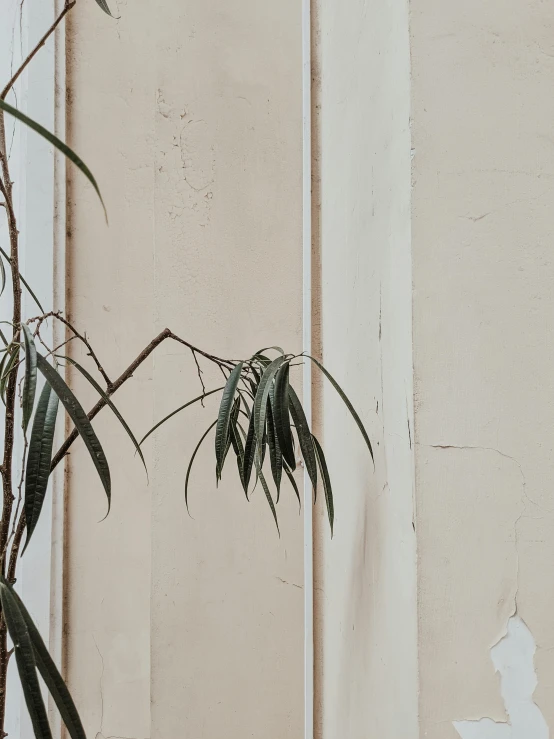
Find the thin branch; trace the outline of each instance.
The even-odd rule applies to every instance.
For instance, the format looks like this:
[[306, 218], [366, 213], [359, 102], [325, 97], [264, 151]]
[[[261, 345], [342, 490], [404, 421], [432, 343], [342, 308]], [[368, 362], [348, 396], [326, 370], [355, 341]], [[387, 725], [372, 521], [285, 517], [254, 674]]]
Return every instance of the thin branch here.
[[[200, 366], [195, 350], [191, 350], [194, 360], [196, 364], [198, 376], [202, 387], [202, 391], [205, 396], [206, 390], [202, 375], [204, 374]], [[201, 403], [202, 407], [204, 407], [204, 398], [202, 398]]]
[[[166, 339], [171, 339], [186, 346], [191, 350], [203, 356], [218, 365], [226, 378], [224, 368], [228, 370], [233, 368], [234, 364], [233, 360], [224, 360], [199, 349], [180, 337], [173, 333], [170, 329], [166, 328], [154, 339], [148, 345], [136, 358], [129, 366], [111, 385], [107, 391], [107, 396], [110, 396], [118, 390], [133, 374], [136, 370], [148, 357], [154, 350], [158, 346]], [[72, 444], [76, 439], [79, 433], [74, 428], [53, 458], [51, 464], [51, 471], [56, 467], [67, 453]], [[106, 399], [101, 398], [91, 410], [88, 415], [89, 420], [92, 420], [107, 403]]]
[[[19, 234], [13, 205], [12, 188], [6, 143], [5, 119], [3, 110], [0, 115], [0, 190], [3, 195], [7, 216], [11, 260], [13, 309], [12, 316], [12, 341], [17, 344], [20, 340], [21, 322], [21, 285], [19, 267]], [[17, 385], [17, 370], [10, 375], [8, 380], [5, 401], [3, 457], [1, 468], [3, 505], [0, 523], [0, 550], [2, 557], [0, 571], [5, 572], [5, 553], [7, 546], [14, 499], [12, 473], [14, 442], [15, 412]], [[7, 632], [5, 620], [2, 615], [0, 623], [0, 735], [5, 737], [7, 671], [9, 659], [7, 643]]]
[[52, 311], [41, 316], [30, 319], [26, 322], [29, 324], [36, 322], [37, 326], [35, 331], [35, 335], [38, 335], [42, 324], [47, 318], [52, 317], [58, 320], [71, 330], [76, 338], [80, 340], [85, 345], [88, 350], [88, 355], [92, 358], [96, 365], [99, 372], [102, 376], [106, 384], [108, 391], [111, 387], [112, 383], [99, 360], [92, 347], [85, 335], [79, 333], [73, 325], [58, 312]]
[[[25, 510], [22, 509], [13, 540], [7, 574], [7, 581], [14, 585], [16, 577], [16, 570], [18, 555], [26, 525]], [[1, 641], [1, 633], [0, 635], [0, 643]]]
[[48, 39], [54, 32], [65, 16], [74, 6], [76, 4], [76, 0], [72, 0], [71, 2], [67, 2], [60, 14], [38, 43], [26, 58], [0, 93], [0, 99], [4, 100], [20, 76], [38, 52], [44, 45]]
[[24, 431], [24, 448], [22, 458], [21, 474], [18, 486], [18, 494], [15, 512], [13, 518], [12, 531], [6, 545], [5, 549], [2, 553], [2, 560], [4, 560], [10, 542], [13, 537], [15, 541], [15, 537], [18, 527], [18, 518], [23, 498], [22, 490], [25, 478], [25, 474], [27, 454], [29, 442], [28, 441], [27, 435]]
[[[142, 351], [120, 376], [108, 387], [106, 395], [110, 396], [118, 390], [127, 380], [131, 378], [137, 369], [164, 340], [171, 339], [188, 347], [194, 354], [196, 353], [217, 364], [226, 379], [228, 371], [234, 367], [234, 361], [222, 359], [201, 350], [173, 333], [170, 329], [166, 328], [145, 347]], [[18, 556], [26, 525], [24, 509], [22, 510], [13, 539], [8, 568], [7, 577], [9, 582], [14, 582]], [[78, 436], [78, 432], [74, 429], [68, 436], [52, 460], [50, 469], [51, 473], [65, 456], [71, 446]], [[71, 324], [57, 314], [46, 314], [29, 320], [28, 323], [36, 322], [39, 324], [49, 316], [57, 318], [67, 325], [80, 337]], [[89, 421], [93, 419], [107, 403], [106, 398], [101, 398], [88, 414]], [[3, 636], [0, 632], [0, 645]]]
[[[6, 145], [4, 114], [0, 113], [0, 160], [2, 171], [2, 175], [0, 179], [0, 191], [4, 197], [8, 219], [12, 281], [13, 306], [12, 325], [12, 343], [17, 344], [20, 338], [21, 310], [21, 286], [19, 270], [19, 253], [18, 242], [19, 234], [13, 206], [12, 185], [10, 176]], [[0, 552], [4, 552], [7, 544], [13, 504], [12, 473], [16, 398], [17, 390], [17, 371], [11, 373], [8, 380], [5, 398], [4, 443], [4, 455], [2, 464], [3, 504], [2, 516], [0, 520]], [[0, 646], [0, 683], [3, 679], [3, 673], [5, 662], [5, 656]], [[3, 708], [0, 700], [0, 731], [3, 730], [4, 720]], [[2, 557], [1, 569], [4, 573], [4, 561]]]

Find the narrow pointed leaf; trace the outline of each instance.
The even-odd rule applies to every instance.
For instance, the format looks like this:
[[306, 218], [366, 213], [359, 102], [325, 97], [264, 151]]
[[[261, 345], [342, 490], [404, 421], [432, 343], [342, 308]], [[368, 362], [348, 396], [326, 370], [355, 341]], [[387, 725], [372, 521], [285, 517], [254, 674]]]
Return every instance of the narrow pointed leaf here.
[[244, 463], [244, 448], [240, 433], [239, 432], [240, 425], [236, 419], [231, 426], [230, 432], [233, 448], [236, 456], [239, 475], [243, 489], [246, 495], [247, 501], [248, 499], [247, 487], [245, 487], [243, 475]]
[[256, 361], [261, 366], [262, 372], [263, 374], [263, 370], [273, 361], [266, 356], [262, 354], [257, 353], [252, 356], [251, 360]]
[[11, 375], [12, 371], [17, 371], [16, 367], [19, 359], [19, 345], [12, 345], [11, 349], [8, 353], [7, 359], [2, 369], [2, 374], [0, 378], [0, 396], [5, 404], [5, 396], [10, 375]]
[[2, 259], [0, 257], [0, 266], [1, 280], [0, 297], [3, 293], [6, 285], [6, 271], [4, 263]]
[[3, 356], [0, 362], [0, 387], [1, 385], [2, 379], [4, 375], [6, 364], [11, 358], [11, 347], [9, 346], [5, 351]]
[[39, 398], [33, 424], [27, 462], [25, 480], [25, 511], [27, 535], [23, 553], [27, 547], [39, 519], [47, 490], [58, 407], [58, 397], [52, 390], [50, 384], [46, 382]]
[[104, 487], [108, 501], [108, 513], [111, 505], [111, 482], [109, 466], [101, 444], [83, 408], [73, 393], [59, 374], [46, 360], [42, 355], [38, 353], [37, 358], [38, 368], [61, 401], [76, 427], [77, 431], [82, 438], [89, 452]]
[[267, 421], [266, 425], [269, 451], [270, 455], [270, 462], [273, 479], [275, 483], [277, 491], [277, 497], [276, 502], [279, 503], [280, 493], [280, 488], [282, 476], [283, 462], [283, 458], [276, 432], [273, 414], [274, 401], [273, 387], [269, 395], [269, 402], [267, 410]]
[[23, 420], [23, 426], [25, 433], [32, 414], [35, 398], [37, 379], [37, 354], [34, 339], [27, 325], [22, 325], [25, 350], [25, 380], [23, 388], [22, 402]]
[[49, 726], [47, 714], [37, 674], [35, 655], [29, 633], [23, 617], [14, 596], [5, 582], [0, 582], [0, 599], [3, 613], [10, 636], [14, 645], [14, 649], [18, 671], [25, 700], [32, 723], [35, 739], [52, 739], [52, 734]]
[[[44, 314], [45, 312], [37, 297], [21, 274], [19, 272], [19, 276], [22, 283], [26, 288], [29, 293], [35, 302], [42, 313]], [[0, 248], [0, 252], [5, 258], [8, 262], [11, 270], [11, 259], [1, 246]]]
[[194, 460], [199, 449], [204, 440], [213, 427], [217, 425], [217, 420], [212, 423], [204, 433], [197, 444], [194, 450], [188, 465], [186, 474], [185, 485], [185, 502], [188, 512], [188, 489], [190, 474], [193, 464]]
[[95, 190], [106, 213], [105, 206], [97, 183], [92, 173], [83, 161], [64, 143], [57, 137], [41, 125], [1, 99], [0, 100], [0, 108], [26, 125], [40, 135], [66, 156], [83, 173], [92, 185]]
[[255, 463], [258, 475], [260, 481], [265, 494], [273, 516], [277, 529], [280, 538], [280, 533], [276, 510], [270, 491], [265, 478], [262, 471], [259, 461], [255, 458]]
[[111, 17], [114, 18], [113, 14], [111, 12], [106, 0], [96, 0], [97, 3], [102, 10]]
[[276, 359], [267, 366], [260, 381], [256, 395], [254, 407], [255, 434], [258, 444], [258, 450], [259, 458], [263, 465], [263, 441], [265, 430], [268, 400], [271, 387], [274, 377], [284, 360], [282, 356]]
[[301, 502], [300, 493], [294, 476], [285, 461], [284, 468], [285, 472], [295, 492], [299, 505], [299, 511], [301, 508]]
[[256, 442], [254, 430], [254, 414], [252, 411], [250, 417], [247, 435], [245, 442], [243, 469], [243, 473], [242, 477], [246, 493], [248, 489], [256, 451]]
[[207, 392], [206, 392], [181, 406], [166, 416], [161, 420], [154, 425], [140, 441], [141, 446], [147, 438], [156, 430], [163, 424], [172, 417], [181, 411], [197, 402], [202, 400], [210, 395], [211, 395], [224, 389], [223, 386]]
[[347, 407], [356, 423], [360, 431], [369, 450], [373, 463], [374, 461], [374, 456], [371, 443], [369, 437], [361, 420], [347, 396], [336, 381], [332, 376], [319, 361], [309, 355], [305, 355], [316, 365], [331, 383]]
[[72, 739], [86, 739], [86, 735], [77, 710], [69, 691], [48, 651], [40, 634], [25, 606], [15, 591], [9, 588], [18, 606], [28, 631], [32, 644], [37, 667], [59, 711], [63, 721]]
[[279, 442], [283, 457], [293, 472], [296, 467], [296, 461], [290, 424], [289, 411], [289, 397], [288, 393], [289, 383], [289, 363], [285, 362], [280, 368], [275, 377], [274, 405], [273, 410], [274, 421]]
[[108, 395], [96, 381], [89, 372], [74, 360], [66, 356], [61, 356], [59, 357], [67, 361], [77, 369], [82, 374], [105, 401], [121, 424], [131, 440], [141, 460], [145, 470], [148, 476], [146, 463], [139, 443], [125, 420]]
[[[231, 430], [236, 423], [238, 416], [240, 404], [240, 395], [234, 400], [230, 416], [229, 429], [220, 469], [219, 467], [219, 478], [220, 480], [227, 455], [232, 444], [232, 434]], [[217, 433], [217, 427], [216, 430]]]
[[303, 408], [293, 387], [289, 384], [289, 390], [290, 410], [298, 436], [300, 446], [312, 484], [315, 493], [317, 487], [317, 465], [313, 440]]
[[229, 435], [229, 427], [234, 398], [238, 383], [242, 372], [243, 362], [239, 362], [231, 372], [224, 389], [218, 415], [215, 439], [215, 446], [217, 477], [220, 478]]
[[260, 349], [256, 352], [254, 356], [257, 357], [261, 357], [265, 360], [270, 361], [264, 356], [264, 352], [265, 352], [269, 350], [275, 350], [284, 356], [284, 351], [281, 347], [277, 346], [271, 346]]
[[315, 436], [312, 437], [316, 453], [317, 462], [320, 470], [323, 483], [325, 497], [328, 515], [331, 531], [331, 537], [333, 536], [334, 516], [334, 508], [332, 488], [324, 453], [319, 442]]

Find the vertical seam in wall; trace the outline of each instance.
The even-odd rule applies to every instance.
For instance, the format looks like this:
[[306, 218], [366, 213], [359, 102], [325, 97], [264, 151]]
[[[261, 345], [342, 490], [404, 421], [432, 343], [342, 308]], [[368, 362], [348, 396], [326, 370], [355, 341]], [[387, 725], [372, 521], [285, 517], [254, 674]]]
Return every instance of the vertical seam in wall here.
[[[51, 583], [50, 588], [50, 634], [49, 642], [52, 655], [64, 674], [65, 670], [65, 642], [64, 635], [65, 611], [65, 583], [66, 561], [65, 543], [66, 501], [66, 463], [65, 458], [53, 474], [52, 492], [53, 498], [52, 525]], [[66, 272], [67, 268], [66, 249], [67, 213], [66, 168], [65, 156], [55, 150], [54, 157], [53, 277], [53, 309], [66, 311]], [[54, 60], [54, 123], [55, 133], [61, 140], [66, 141], [66, 28], [64, 22], [57, 28], [54, 38]], [[60, 738], [63, 734], [63, 727], [56, 708], [50, 699], [49, 712], [53, 719], [53, 735]], [[55, 321], [53, 327], [53, 345], [57, 346], [66, 338], [67, 330]], [[56, 17], [61, 11], [61, 0], [55, 0], [54, 7]], [[59, 444], [65, 437], [65, 427], [57, 430]], [[65, 370], [60, 368], [61, 373], [65, 374]]]
[[407, 36], [409, 68], [408, 72], [409, 116], [408, 120], [410, 153], [409, 164], [409, 230], [410, 268], [411, 278], [410, 315], [411, 341], [411, 377], [412, 385], [408, 413], [411, 413], [411, 436], [412, 452], [411, 456], [412, 474], [412, 524], [415, 538], [414, 553], [415, 622], [414, 626], [416, 643], [416, 673], [415, 677], [417, 696], [416, 735], [419, 735], [420, 719], [420, 677], [419, 654], [420, 641], [419, 606], [419, 542], [417, 534], [417, 465], [416, 454], [418, 433], [416, 411], [416, 378], [414, 358], [414, 287], [413, 264], [413, 237], [412, 233], [413, 213], [412, 201], [414, 181], [414, 173], [413, 154], [415, 150], [412, 131], [413, 109], [412, 76], [412, 4], [409, 0], [407, 7], [408, 20]]
[[[311, 136], [311, 0], [302, 0], [302, 93], [303, 127], [303, 279], [302, 287], [303, 301], [303, 351], [311, 355], [312, 321], [311, 269], [312, 231], [311, 225], [312, 215], [311, 181], [312, 175]], [[313, 616], [313, 530], [312, 491], [307, 469], [304, 473], [304, 634], [304, 739], [313, 739], [313, 693], [314, 671]], [[303, 400], [307, 421], [311, 426], [312, 408], [312, 391], [311, 362], [305, 361], [303, 371]]]

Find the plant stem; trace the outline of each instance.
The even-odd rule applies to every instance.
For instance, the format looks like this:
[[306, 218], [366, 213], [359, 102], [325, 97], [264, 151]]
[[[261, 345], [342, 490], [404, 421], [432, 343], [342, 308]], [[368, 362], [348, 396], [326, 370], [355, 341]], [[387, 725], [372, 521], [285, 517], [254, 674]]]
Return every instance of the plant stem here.
[[25, 69], [48, 39], [54, 32], [67, 13], [73, 8], [76, 3], [76, 0], [66, 3], [63, 9], [52, 25], [34, 48], [29, 54], [0, 93], [0, 99], [4, 100], [9, 92]]
[[[120, 388], [127, 380], [131, 378], [136, 369], [145, 361], [155, 348], [161, 344], [165, 339], [172, 339], [186, 346], [190, 349], [222, 367], [233, 367], [233, 362], [216, 357], [205, 352], [192, 345], [172, 332], [170, 329], [166, 328], [156, 337], [145, 348], [119, 377], [108, 387], [107, 394], [109, 397]], [[51, 471], [55, 468], [67, 453], [70, 447], [77, 437], [78, 433], [75, 428], [68, 436], [52, 460], [51, 467]], [[87, 415], [91, 421], [107, 403], [105, 399], [101, 398]]]
[[[8, 154], [6, 143], [4, 112], [0, 116], [0, 164], [1, 168], [0, 187], [7, 215], [12, 273], [13, 312], [12, 317], [13, 332], [12, 337], [13, 342], [19, 342], [21, 319], [21, 285], [19, 271], [18, 230], [13, 206], [12, 185], [9, 169]], [[3, 575], [6, 569], [5, 554], [7, 545], [14, 498], [13, 493], [12, 469], [14, 442], [15, 412], [17, 389], [17, 370], [10, 374], [7, 386], [5, 404], [4, 454], [1, 468], [3, 492], [3, 507], [0, 522], [0, 551], [2, 555], [0, 566]], [[7, 646], [7, 635], [5, 622], [3, 617], [0, 626], [0, 737], [5, 737], [6, 690], [7, 672], [9, 657]]]

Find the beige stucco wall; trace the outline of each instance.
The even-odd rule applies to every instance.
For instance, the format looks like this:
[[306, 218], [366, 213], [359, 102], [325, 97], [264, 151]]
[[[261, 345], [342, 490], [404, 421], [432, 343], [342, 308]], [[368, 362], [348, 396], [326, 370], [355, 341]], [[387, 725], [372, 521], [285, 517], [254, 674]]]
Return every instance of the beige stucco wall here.
[[319, 419], [336, 494], [335, 536], [331, 542], [325, 518], [320, 514], [316, 534], [316, 736], [328, 739], [399, 739], [418, 737], [415, 543], [413, 497], [410, 208], [409, 51], [407, 4], [352, 2], [346, 7], [322, 0], [316, 20], [316, 99], [318, 150], [315, 160], [321, 185], [319, 224], [321, 268], [320, 283], [321, 345], [325, 364], [343, 386], [362, 417], [375, 448], [375, 471], [360, 435], [349, 414], [329, 386], [324, 384]]
[[416, 403], [417, 530], [419, 555], [419, 640], [421, 735], [433, 739], [456, 739], [452, 719], [507, 719], [488, 649], [505, 633], [508, 618], [516, 608], [539, 646], [534, 660], [539, 684], [534, 696], [552, 727], [554, 719], [551, 697], [554, 663], [553, 590], [550, 564], [554, 556], [552, 439], [553, 393], [552, 207], [554, 152], [551, 133], [554, 105], [552, 96], [554, 12], [546, 3], [413, 0], [411, 30], [413, 148], [413, 212], [414, 352]]
[[[553, 557], [552, 507], [552, 260], [550, 254], [552, 13], [545, 4], [412, 1], [408, 4], [353, 2], [343, 6], [324, 0], [314, 4], [314, 345], [360, 411], [375, 446], [375, 471], [351, 418], [330, 389], [315, 382], [315, 423], [326, 448], [336, 495], [335, 537], [331, 542], [321, 501], [315, 512], [315, 736], [324, 739], [457, 739], [453, 720], [507, 719], [489, 649], [502, 637], [516, 608], [537, 643], [535, 699], [552, 725], [554, 713], [548, 699], [554, 665], [550, 563]], [[246, 355], [268, 342], [300, 347], [301, 301], [301, 212], [300, 8], [298, 3], [167, 4], [155, 14], [143, 1], [120, 5], [117, 23], [101, 15], [93, 3], [80, 3], [70, 24], [70, 141], [96, 172], [111, 214], [108, 230], [90, 190], [76, 177], [69, 191], [69, 305], [72, 318], [101, 344], [108, 369], [114, 375], [165, 325], [219, 354]], [[303, 708], [302, 525], [291, 496], [279, 505], [283, 536], [278, 541], [261, 495], [247, 507], [234, 481], [214, 490], [211, 458], [204, 449], [193, 477], [190, 520], [181, 494], [187, 455], [210, 420], [201, 407], [169, 424], [147, 448], [149, 487], [123, 433], [106, 414], [97, 426], [113, 450], [114, 507], [105, 522], [103, 497], [81, 448], [71, 454], [67, 532], [66, 671], [89, 730], [101, 736], [173, 739], [187, 731], [196, 736], [302, 737]], [[118, 403], [138, 432], [198, 390], [193, 359], [181, 348], [165, 344], [136, 374], [134, 387], [120, 391]]]
[[[256, 1], [203, 3], [190, 0], [184, 3], [117, 3], [118, 22], [102, 14], [93, 2], [78, 3], [69, 27], [70, 142], [95, 172], [109, 210], [109, 229], [87, 184], [75, 176], [70, 191], [70, 314], [99, 347], [109, 373], [116, 376], [158, 331], [167, 325], [194, 343], [222, 356], [246, 356], [273, 342], [298, 351], [301, 331], [301, 143], [300, 8], [293, 0], [261, 6]], [[91, 736], [172, 739], [179, 737], [300, 736], [303, 723], [303, 681], [302, 522], [292, 493], [285, 485], [279, 508], [282, 537], [278, 539], [269, 509], [259, 490], [248, 506], [234, 476], [227, 474], [216, 491], [211, 451], [203, 449], [192, 477], [191, 518], [186, 514], [183, 491], [186, 466], [195, 444], [217, 410], [213, 401], [173, 420], [147, 447], [150, 486], [126, 436], [105, 411], [96, 424], [108, 450], [114, 479], [112, 512], [105, 522], [103, 494], [80, 447], [71, 455], [67, 531], [66, 671]], [[117, 404], [138, 434], [201, 390], [193, 360], [184, 347], [166, 343], [136, 374], [132, 385], [118, 392]], [[206, 385], [222, 381], [205, 366]]]

